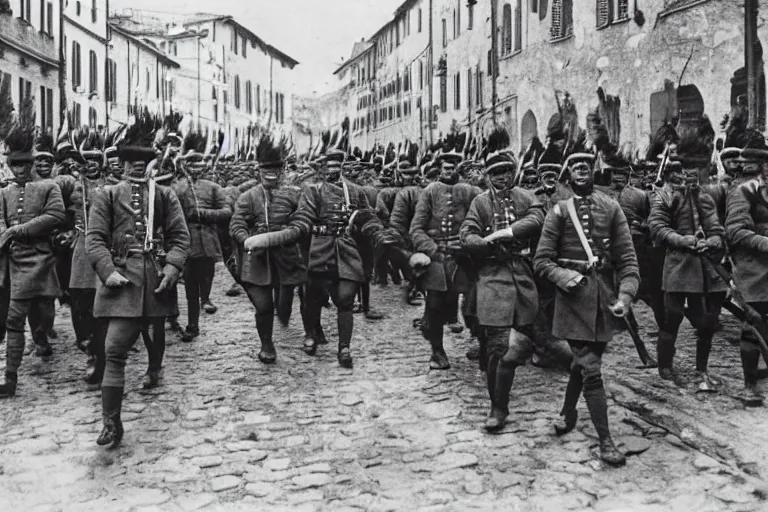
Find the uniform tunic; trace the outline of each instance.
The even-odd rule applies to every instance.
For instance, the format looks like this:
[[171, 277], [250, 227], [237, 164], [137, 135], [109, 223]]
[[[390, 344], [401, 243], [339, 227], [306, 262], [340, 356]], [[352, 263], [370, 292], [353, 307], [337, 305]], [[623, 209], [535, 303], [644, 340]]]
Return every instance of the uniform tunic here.
[[731, 189], [727, 198], [727, 208], [726, 229], [734, 265], [733, 272], [733, 279], [736, 286], [742, 293], [748, 303], [768, 302], [768, 191], [766, 185], [756, 178]]
[[[695, 236], [701, 228], [707, 240], [718, 239], [724, 241], [725, 231], [718, 218], [715, 204], [710, 195], [693, 190], [685, 193], [667, 188], [662, 188], [655, 194], [648, 223], [653, 241], [666, 248], [666, 254], [663, 272], [662, 289], [668, 293], [709, 293], [726, 291], [728, 284], [705, 270], [700, 256], [685, 247], [684, 236]], [[698, 197], [700, 208], [695, 207]]]
[[538, 297], [532, 268], [526, 257], [530, 250], [531, 239], [539, 236], [545, 217], [543, 207], [531, 192], [518, 187], [507, 191], [498, 192], [494, 201], [488, 191], [476, 197], [472, 203], [460, 230], [462, 243], [471, 250], [479, 245], [483, 237], [506, 227], [511, 227], [515, 239], [499, 247], [472, 254], [478, 268], [476, 312], [480, 325], [494, 327], [524, 326], [532, 324], [537, 313]]
[[[89, 231], [86, 237], [86, 249], [89, 260], [99, 277], [94, 307], [94, 318], [120, 318], [165, 317], [172, 315], [173, 305], [168, 292], [161, 294], [153, 293], [163, 278], [158, 274], [161, 269], [154, 255], [142, 252], [148, 212], [148, 184], [124, 180], [115, 185], [108, 186], [94, 194], [89, 219]], [[190, 249], [190, 237], [179, 200], [171, 188], [156, 186], [153, 234], [162, 231], [167, 263], [182, 271]], [[122, 288], [108, 288], [102, 284], [116, 270], [130, 281]], [[140, 210], [141, 215], [135, 216], [134, 209]]]
[[379, 191], [375, 205], [376, 212], [384, 227], [389, 227], [390, 219], [394, 205], [395, 200], [398, 193], [401, 189], [398, 187], [386, 187]]
[[229, 200], [220, 186], [214, 182], [203, 179], [197, 180], [192, 184], [185, 177], [176, 183], [174, 189], [181, 205], [187, 222], [191, 241], [189, 259], [202, 258], [211, 258], [217, 261], [222, 261], [222, 252], [216, 224], [229, 222], [232, 212]]
[[0, 255], [0, 269], [3, 269], [1, 287], [8, 287], [10, 280], [10, 300], [27, 300], [39, 297], [56, 298], [61, 292], [56, 270], [56, 258], [51, 243], [51, 235], [65, 221], [66, 215], [60, 189], [53, 180], [47, 179], [27, 183], [23, 185], [12, 182], [0, 191], [0, 233], [12, 226], [21, 226], [17, 238], [8, 245]]
[[76, 289], [95, 289], [98, 281], [96, 273], [87, 256], [85, 243], [86, 235], [86, 217], [92, 203], [92, 196], [105, 186], [102, 179], [91, 180], [84, 177], [77, 181], [72, 197], [75, 211], [75, 225], [76, 235], [73, 253], [69, 287]]
[[[330, 183], [321, 182], [304, 185], [298, 208], [289, 225], [298, 231], [293, 239], [299, 240], [303, 235], [312, 234], [308, 260], [308, 272], [335, 274], [341, 279], [362, 283], [366, 280], [358, 244], [365, 242], [360, 238], [369, 238], [382, 227], [372, 210], [364, 189], [345, 180], [349, 196], [349, 202], [347, 206], [343, 186]], [[358, 210], [365, 215], [359, 218], [359, 227], [354, 231], [361, 236], [352, 237], [347, 232], [353, 213]]]
[[[298, 206], [301, 195], [300, 187], [284, 186], [268, 191], [260, 184], [239, 196], [230, 225], [230, 235], [241, 252], [246, 239], [253, 235], [281, 230], [286, 227]], [[244, 283], [260, 286], [295, 286], [305, 282], [307, 269], [299, 244], [294, 242], [279, 247], [273, 247], [263, 251], [241, 254], [242, 262], [240, 279]]]
[[416, 208], [421, 191], [419, 186], [412, 185], [403, 188], [399, 190], [395, 198], [389, 219], [389, 227], [399, 234], [407, 240], [407, 245], [411, 246], [409, 234], [411, 224]]
[[459, 229], [474, 198], [482, 192], [479, 188], [465, 183], [450, 185], [440, 182], [435, 182], [423, 189], [420, 194], [410, 229], [410, 234], [413, 250], [428, 255], [432, 260], [422, 280], [424, 289], [430, 291], [467, 293], [471, 286], [471, 271], [465, 261], [460, 266], [453, 255], [448, 253], [448, 246], [456, 244], [459, 240]]
[[[607, 342], [612, 339], [614, 330], [619, 327], [617, 319], [605, 307], [607, 301], [616, 297], [602, 297], [595, 273], [585, 269], [565, 268], [565, 260], [587, 262], [587, 256], [567, 210], [567, 201], [561, 201], [547, 214], [534, 261], [534, 270], [540, 277], [545, 278], [557, 285], [552, 334], [561, 339], [592, 342]], [[599, 272], [604, 282], [614, 296], [618, 282], [618, 291], [635, 297], [639, 286], [639, 270], [629, 227], [621, 207], [617, 202], [601, 192], [595, 191], [591, 196], [574, 198], [576, 209], [593, 252], [602, 262]], [[567, 292], [563, 288], [572, 275], [570, 269], [582, 273], [587, 279], [587, 285]]]

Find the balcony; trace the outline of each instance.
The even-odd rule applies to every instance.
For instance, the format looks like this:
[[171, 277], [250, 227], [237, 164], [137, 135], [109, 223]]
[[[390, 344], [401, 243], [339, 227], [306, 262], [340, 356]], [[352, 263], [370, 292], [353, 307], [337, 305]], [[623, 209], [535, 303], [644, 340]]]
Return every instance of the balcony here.
[[19, 18], [9, 15], [0, 15], [0, 42], [45, 63], [58, 68], [58, 49], [53, 37], [47, 34], [40, 32], [29, 23]]

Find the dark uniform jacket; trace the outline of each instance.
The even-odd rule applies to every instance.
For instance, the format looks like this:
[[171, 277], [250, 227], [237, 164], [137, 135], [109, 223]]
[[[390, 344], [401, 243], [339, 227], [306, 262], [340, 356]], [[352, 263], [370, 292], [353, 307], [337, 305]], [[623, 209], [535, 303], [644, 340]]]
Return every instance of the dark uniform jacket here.
[[69, 284], [70, 288], [81, 289], [95, 289], [97, 285], [97, 275], [87, 256], [85, 243], [86, 235], [86, 225], [87, 213], [91, 208], [93, 195], [105, 187], [103, 179], [91, 180], [83, 177], [77, 181], [72, 197], [75, 211], [74, 226], [76, 231], [73, 251], [71, 272]]
[[311, 233], [311, 240], [308, 261], [308, 272], [329, 273], [342, 279], [363, 283], [366, 278], [358, 245], [371, 239], [382, 227], [371, 206], [363, 188], [347, 181], [342, 181], [348, 191], [349, 205], [346, 199], [343, 186], [322, 181], [304, 185], [298, 208], [290, 223], [290, 227], [296, 230], [290, 241], [296, 241]]
[[385, 187], [379, 191], [375, 205], [376, 213], [385, 228], [389, 226], [391, 214], [394, 207], [395, 200], [398, 193], [402, 189], [399, 187]]
[[[619, 327], [618, 321], [607, 308], [616, 297], [616, 291], [635, 297], [639, 286], [639, 270], [629, 227], [620, 205], [605, 194], [596, 191], [588, 197], [574, 197], [576, 210], [593, 253], [600, 261], [597, 272], [586, 269], [587, 256], [567, 209], [567, 200], [559, 202], [547, 215], [534, 260], [534, 269], [537, 274], [557, 285], [552, 333], [556, 337], [562, 339], [595, 342], [607, 342], [612, 339], [614, 330]], [[571, 291], [565, 291], [565, 285], [573, 276], [574, 270], [587, 278], [587, 285]], [[602, 279], [612, 297], [603, 297], [597, 279]]]
[[726, 230], [734, 265], [733, 272], [734, 283], [744, 296], [746, 302], [768, 302], [768, 189], [758, 178], [731, 188], [727, 198], [727, 207]]
[[[663, 272], [662, 290], [669, 293], [709, 293], [726, 291], [728, 285], [705, 268], [699, 255], [686, 248], [683, 236], [696, 236], [701, 229], [706, 239], [718, 238], [724, 243], [725, 230], [718, 220], [715, 204], [710, 195], [695, 190], [684, 192], [665, 187], [657, 191], [654, 196], [648, 223], [653, 240], [659, 245], [667, 249]], [[696, 205], [697, 199], [699, 203], [698, 209]]]
[[[162, 279], [159, 274], [163, 266], [154, 253], [143, 251], [148, 205], [148, 187], [146, 183], [124, 180], [115, 185], [108, 186], [94, 194], [89, 216], [89, 230], [86, 236], [86, 248], [89, 259], [99, 277], [94, 307], [94, 318], [118, 317], [122, 318], [165, 317], [172, 313], [172, 304], [168, 292], [157, 294], [153, 293]], [[175, 193], [169, 187], [157, 186], [155, 196], [153, 238], [158, 238], [157, 233], [161, 230], [166, 263], [183, 270], [190, 249], [190, 237], [180, 203]], [[130, 281], [122, 288], [108, 288], [102, 283], [116, 270]], [[142, 213], [138, 216], [134, 214], [134, 208]]]
[[396, 195], [389, 219], [389, 227], [407, 240], [407, 246], [411, 246], [409, 233], [412, 220], [415, 213], [417, 203], [422, 189], [419, 186], [414, 185], [401, 188]]
[[174, 189], [184, 212], [191, 239], [189, 258], [212, 258], [217, 261], [222, 261], [222, 252], [218, 233], [216, 228], [217, 224], [225, 223], [230, 220], [232, 213], [231, 203], [221, 187], [212, 181], [201, 179], [191, 184], [185, 177], [175, 183]]
[[10, 284], [10, 298], [14, 300], [24, 300], [40, 297], [58, 297], [61, 293], [56, 271], [56, 260], [51, 243], [51, 236], [65, 220], [66, 216], [60, 189], [53, 180], [47, 179], [27, 183], [23, 185], [12, 182], [0, 191], [0, 234], [10, 227], [16, 225], [21, 226], [16, 240], [10, 242], [0, 254], [0, 268], [2, 272], [2, 281], [0, 287], [7, 288]]
[[76, 189], [78, 185], [79, 179], [69, 174], [56, 175], [53, 180], [60, 188], [62, 199], [66, 213], [66, 220], [59, 228], [60, 232], [74, 229], [77, 206], [75, 200]]
[[[497, 327], [516, 326], [520, 327], [532, 324], [536, 315], [538, 306], [538, 296], [532, 268], [529, 259], [531, 240], [539, 236], [545, 217], [543, 207], [531, 191], [516, 187], [496, 194], [494, 199], [488, 190], [474, 199], [461, 227], [460, 234], [462, 243], [470, 250], [477, 269], [476, 296], [476, 312], [480, 325]], [[510, 226], [514, 235], [514, 241], [494, 244], [491, 248], [480, 249], [483, 237]]]
[[410, 234], [413, 250], [428, 255], [432, 260], [422, 280], [424, 289], [434, 291], [451, 291], [461, 293], [468, 292], [472, 284], [471, 266], [465, 255], [455, 253], [448, 248], [459, 244], [459, 229], [474, 198], [482, 192], [479, 188], [465, 183], [450, 185], [440, 182], [436, 182], [429, 185], [421, 191], [410, 229]]
[[243, 253], [243, 244], [248, 237], [261, 233], [279, 231], [286, 228], [299, 203], [301, 192], [300, 188], [286, 185], [268, 191], [260, 184], [239, 196], [230, 225], [230, 234], [240, 253], [241, 262], [240, 271], [240, 278], [243, 283], [259, 286], [294, 285], [302, 284], [306, 281], [307, 269], [299, 244], [295, 242], [258, 252]]

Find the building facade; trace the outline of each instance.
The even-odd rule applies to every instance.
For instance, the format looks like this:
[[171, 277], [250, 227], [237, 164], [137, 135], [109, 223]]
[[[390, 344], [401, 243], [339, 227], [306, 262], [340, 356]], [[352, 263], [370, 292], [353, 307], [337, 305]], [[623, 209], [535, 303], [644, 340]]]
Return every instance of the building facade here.
[[42, 129], [54, 133], [58, 130], [60, 118], [59, 85], [60, 1], [56, 0], [47, 0], [43, 2], [33, 2], [29, 0], [10, 0], [10, 10], [0, 12], [0, 77], [5, 88], [9, 91], [16, 116], [20, 113], [24, 104], [30, 105], [30, 100], [34, 106], [36, 125]]
[[108, 0], [92, 0], [88, 1], [67, 1], [61, 14], [64, 39], [64, 48], [62, 66], [62, 74], [67, 108], [71, 114], [72, 124], [78, 126], [102, 127], [106, 126], [110, 100], [107, 94], [107, 87], [108, 19]]

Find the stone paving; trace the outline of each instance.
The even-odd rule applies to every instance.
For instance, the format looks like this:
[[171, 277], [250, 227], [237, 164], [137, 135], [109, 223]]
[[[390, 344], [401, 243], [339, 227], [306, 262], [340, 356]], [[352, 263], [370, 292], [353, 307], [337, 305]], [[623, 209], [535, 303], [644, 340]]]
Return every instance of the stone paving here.
[[[56, 322], [60, 335], [50, 362], [28, 355], [23, 363], [17, 398], [0, 404], [0, 511], [382, 510], [637, 511], [768, 511], [761, 479], [765, 442], [749, 460], [751, 439], [763, 440], [766, 412], [744, 411], [726, 394], [712, 398], [659, 386], [655, 371], [637, 370], [633, 346], [622, 337], [606, 357], [606, 381], [612, 398], [610, 414], [615, 438], [631, 455], [625, 468], [611, 470], [598, 461], [596, 436], [582, 402], [578, 429], [563, 439], [554, 438], [551, 425], [559, 410], [567, 375], [529, 366], [519, 370], [513, 393], [511, 422], [501, 435], [487, 435], [480, 427], [489, 409], [481, 372], [464, 357], [467, 335], [447, 335], [447, 348], [454, 368], [446, 372], [428, 372], [428, 347], [410, 322], [420, 309], [402, 305], [402, 292], [394, 287], [373, 289], [374, 305], [389, 315], [383, 322], [367, 322], [357, 315], [353, 343], [354, 371], [339, 368], [332, 345], [322, 347], [313, 359], [301, 352], [302, 334], [297, 314], [288, 329], [276, 328], [278, 364], [271, 368], [259, 364], [252, 309], [245, 297], [224, 297], [230, 278], [219, 268], [214, 296], [220, 312], [203, 318], [201, 338], [191, 345], [168, 339], [163, 386], [148, 393], [140, 389], [146, 358], [142, 344], [129, 362], [123, 418], [126, 433], [122, 448], [106, 453], [94, 444], [100, 428], [100, 395], [80, 382], [85, 359], [73, 345], [68, 309], [62, 307]], [[724, 342], [717, 345], [712, 359], [722, 358], [733, 387], [738, 383], [738, 350]], [[336, 338], [333, 310], [323, 312], [328, 339]], [[681, 359], [689, 358], [690, 343], [681, 345]], [[644, 401], [643, 407], [632, 406], [633, 399]]]

